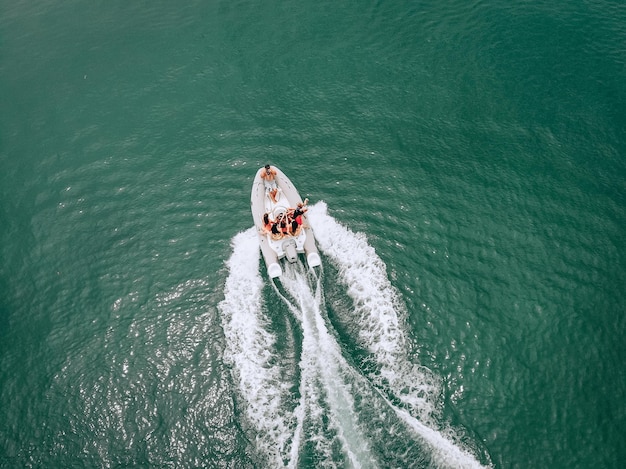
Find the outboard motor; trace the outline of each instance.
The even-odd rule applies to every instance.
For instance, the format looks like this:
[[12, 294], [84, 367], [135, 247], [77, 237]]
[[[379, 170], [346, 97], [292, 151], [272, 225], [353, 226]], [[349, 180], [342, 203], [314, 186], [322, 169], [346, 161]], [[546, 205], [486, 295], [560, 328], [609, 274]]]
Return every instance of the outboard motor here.
[[295, 263], [297, 260], [296, 241], [292, 238], [285, 241], [282, 246], [286, 257], [289, 263]]

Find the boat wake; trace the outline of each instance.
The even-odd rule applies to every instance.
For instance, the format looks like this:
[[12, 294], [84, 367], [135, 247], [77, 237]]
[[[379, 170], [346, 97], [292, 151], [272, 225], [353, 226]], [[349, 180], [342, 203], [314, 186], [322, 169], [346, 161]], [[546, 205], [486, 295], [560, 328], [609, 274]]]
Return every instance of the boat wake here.
[[233, 253], [228, 263], [229, 272], [220, 308], [227, 345], [225, 356], [230, 363], [242, 406], [242, 424], [256, 447], [259, 464], [274, 467], [473, 467], [484, 467], [451, 428], [440, 428], [436, 411], [441, 390], [440, 380], [427, 369], [412, 362], [408, 352], [406, 313], [397, 293], [387, 278], [385, 266], [363, 235], [353, 233], [328, 215], [324, 203], [310, 207], [308, 218], [315, 232], [319, 248], [330, 262], [329, 275], [335, 276], [343, 298], [336, 298], [335, 288], [325, 299], [324, 273], [306, 269], [303, 263], [287, 264], [281, 279], [267, 286], [260, 274], [257, 235], [253, 228], [233, 238]]

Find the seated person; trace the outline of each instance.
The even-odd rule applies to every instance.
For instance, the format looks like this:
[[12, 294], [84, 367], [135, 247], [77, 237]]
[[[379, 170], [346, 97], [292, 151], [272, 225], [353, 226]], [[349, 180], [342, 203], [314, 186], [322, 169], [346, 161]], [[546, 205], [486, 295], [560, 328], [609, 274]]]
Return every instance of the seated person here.
[[297, 219], [292, 220], [290, 226], [290, 233], [294, 236], [298, 236], [300, 232], [300, 228], [302, 224], [302, 219], [300, 216], [300, 221], [299, 223]]
[[263, 228], [262, 226], [261, 231], [263, 234], [267, 234], [271, 233], [272, 227], [272, 223], [269, 218], [269, 213], [265, 213], [262, 218]]
[[303, 214], [307, 211], [308, 211], [308, 207], [306, 205], [308, 202], [308, 198], [301, 202], [297, 203], [296, 208], [289, 208], [287, 211], [288, 216], [292, 217], [296, 217]]
[[272, 239], [276, 239], [274, 240], [280, 239], [284, 236], [283, 235], [279, 227], [279, 223], [273, 223], [271, 227], [271, 235]]
[[291, 214], [292, 217], [297, 223], [300, 227], [303, 223], [303, 215], [308, 211], [308, 207], [306, 207], [306, 203], [308, 202], [308, 199], [305, 199], [304, 203], [298, 203], [296, 207]]

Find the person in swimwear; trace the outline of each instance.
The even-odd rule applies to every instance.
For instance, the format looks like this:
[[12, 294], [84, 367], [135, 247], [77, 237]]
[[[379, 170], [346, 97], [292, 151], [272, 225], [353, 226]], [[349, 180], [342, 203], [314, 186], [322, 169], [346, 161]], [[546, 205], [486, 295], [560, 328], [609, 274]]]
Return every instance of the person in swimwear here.
[[288, 211], [288, 216], [293, 219], [297, 221], [299, 225], [302, 225], [302, 215], [308, 211], [308, 207], [306, 205], [308, 202], [308, 198], [302, 202], [298, 203], [295, 208], [290, 208]]
[[308, 202], [308, 198], [303, 201], [297, 204], [295, 209], [289, 209], [288, 212], [289, 219], [291, 220], [291, 233], [295, 236], [300, 233], [300, 228], [304, 222], [303, 215], [309, 208], [305, 206]]
[[262, 218], [263, 226], [260, 231], [264, 234], [268, 234], [272, 232], [272, 228], [273, 224], [270, 220], [269, 217], [269, 213], [265, 213]]
[[286, 211], [289, 217], [293, 217], [304, 214], [308, 209], [308, 207], [306, 206], [308, 202], [308, 198], [307, 198], [302, 202], [297, 203], [296, 208], [290, 208]]
[[278, 188], [276, 182], [276, 177], [277, 173], [276, 169], [272, 167], [268, 164], [266, 164], [265, 167], [260, 169], [260, 176], [263, 180], [265, 185], [266, 192], [269, 193], [271, 200], [275, 203], [277, 202]]
[[273, 239], [281, 239], [283, 236], [279, 227], [278, 223], [273, 223], [271, 227], [271, 235]]
[[297, 219], [295, 219], [291, 221], [290, 226], [290, 234], [294, 236], [298, 236], [300, 229], [301, 223], [299, 224]]
[[293, 217], [295, 218], [302, 215], [308, 211], [308, 207], [306, 206], [308, 202], [308, 198], [305, 198], [304, 202], [296, 204], [296, 208], [293, 212]]
[[285, 216], [279, 223], [279, 229], [282, 234], [289, 234], [290, 228], [290, 226], [288, 225], [286, 217]]

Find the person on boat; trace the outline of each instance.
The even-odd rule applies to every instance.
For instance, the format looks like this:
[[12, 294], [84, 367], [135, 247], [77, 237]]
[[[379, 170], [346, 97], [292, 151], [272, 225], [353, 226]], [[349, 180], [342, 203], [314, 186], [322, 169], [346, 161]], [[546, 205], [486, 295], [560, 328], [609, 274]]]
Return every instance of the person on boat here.
[[279, 224], [280, 223], [276, 222], [271, 224], [271, 235], [272, 239], [276, 240], [280, 239], [284, 236], [283, 235], [280, 229]]
[[[290, 208], [286, 210], [285, 216], [289, 229], [289, 233], [293, 236], [298, 236], [300, 232], [300, 227], [304, 224], [303, 215], [308, 209], [305, 205], [308, 203], [308, 199], [304, 199], [306, 200], [297, 204], [295, 208]], [[281, 217], [283, 216], [281, 213]]]
[[266, 193], [268, 193], [272, 201], [275, 203], [277, 202], [278, 188], [276, 182], [276, 177], [277, 173], [276, 169], [268, 164], [267, 164], [262, 168], [260, 170], [260, 176], [263, 180], [265, 185]]
[[293, 213], [293, 217], [295, 218], [302, 215], [308, 211], [308, 207], [306, 206], [308, 202], [308, 198], [306, 198], [303, 203], [298, 203], [295, 208]]
[[279, 223], [280, 226], [279, 227], [280, 232], [284, 235], [286, 234], [290, 234], [290, 225], [287, 221], [287, 218], [285, 217], [281, 219], [281, 221]]
[[308, 198], [303, 202], [299, 202], [296, 206], [296, 208], [290, 208], [287, 213], [290, 218], [298, 222], [299, 225], [302, 225], [303, 222], [302, 215], [308, 211], [308, 207], [306, 205], [308, 202]]
[[302, 220], [300, 216], [300, 224], [297, 219], [293, 219], [290, 224], [290, 234], [293, 236], [298, 236], [300, 232], [300, 228], [302, 224]]
[[273, 225], [269, 218], [269, 213], [265, 213], [262, 218], [263, 226], [260, 231], [264, 234], [266, 234], [271, 233], [272, 229], [272, 225]]
[[295, 212], [297, 211], [301, 213], [307, 212], [308, 208], [306, 205], [308, 202], [308, 198], [303, 202], [298, 202], [295, 208], [288, 208], [287, 211], [288, 216], [293, 217]]

